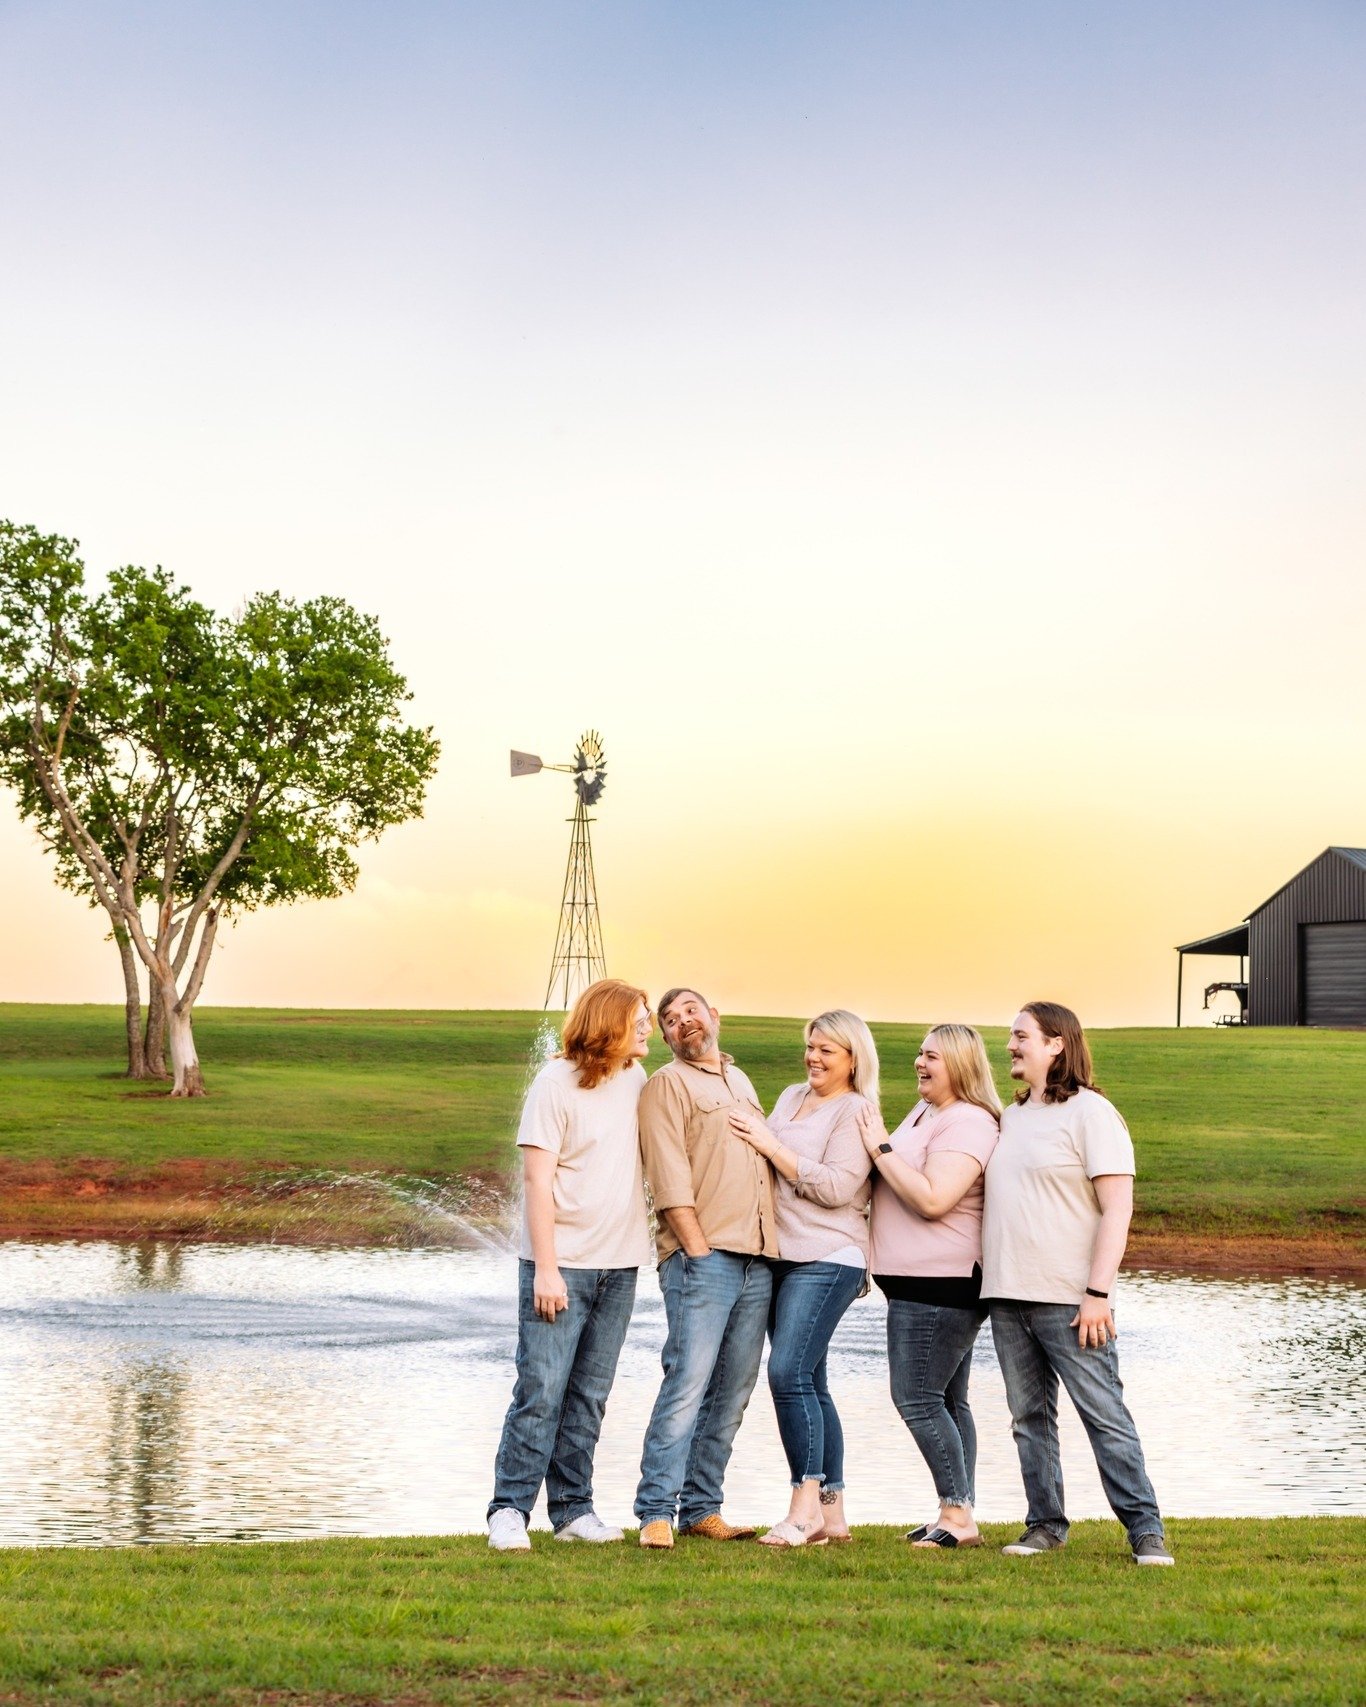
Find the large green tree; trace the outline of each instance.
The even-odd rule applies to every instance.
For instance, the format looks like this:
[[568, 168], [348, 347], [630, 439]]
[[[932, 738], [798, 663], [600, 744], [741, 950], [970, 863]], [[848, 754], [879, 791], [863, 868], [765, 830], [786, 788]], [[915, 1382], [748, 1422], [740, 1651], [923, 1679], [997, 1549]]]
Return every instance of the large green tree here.
[[[439, 750], [430, 730], [404, 723], [401, 710], [409, 695], [376, 622], [336, 597], [297, 602], [274, 594], [257, 596], [231, 618], [217, 616], [159, 569], [120, 568], [97, 595], [87, 592], [75, 542], [0, 522], [0, 712], [4, 726], [3, 778], [55, 857], [59, 881], [87, 895], [107, 914], [124, 970], [131, 1070], [136, 1070], [138, 966], [146, 970], [150, 1008], [165, 1019], [176, 1096], [203, 1094], [191, 1022], [223, 917], [305, 897], [336, 897], [355, 885], [355, 848], [390, 825], [419, 815]], [[156, 1072], [161, 1047], [150, 1024], [140, 1070]]]

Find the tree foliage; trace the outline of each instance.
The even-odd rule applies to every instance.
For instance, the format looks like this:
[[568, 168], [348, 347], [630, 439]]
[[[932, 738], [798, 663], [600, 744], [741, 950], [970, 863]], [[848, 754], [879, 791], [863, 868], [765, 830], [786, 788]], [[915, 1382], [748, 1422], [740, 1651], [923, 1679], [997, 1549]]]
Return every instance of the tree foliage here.
[[189, 1024], [222, 916], [299, 899], [340, 896], [355, 884], [357, 845], [420, 813], [439, 750], [430, 730], [404, 723], [401, 709], [410, 696], [376, 621], [335, 596], [295, 602], [278, 594], [257, 595], [234, 617], [217, 616], [161, 569], [117, 569], [99, 594], [88, 594], [75, 542], [0, 522], [0, 719], [3, 723], [3, 779], [55, 858], [58, 880], [105, 908], [117, 941], [142, 963], [168, 1017], [176, 1094], [194, 1094], [202, 1087]]

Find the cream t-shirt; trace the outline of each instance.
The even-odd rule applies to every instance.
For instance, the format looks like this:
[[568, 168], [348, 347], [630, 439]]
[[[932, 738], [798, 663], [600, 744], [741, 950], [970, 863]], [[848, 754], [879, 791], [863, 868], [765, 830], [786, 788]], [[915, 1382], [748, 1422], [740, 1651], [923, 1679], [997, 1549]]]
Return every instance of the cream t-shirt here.
[[[637, 1106], [647, 1078], [639, 1062], [630, 1063], [589, 1091], [578, 1085], [578, 1069], [568, 1060], [554, 1059], [539, 1071], [528, 1092], [517, 1137], [517, 1145], [548, 1150], [558, 1157], [552, 1184], [557, 1261], [562, 1268], [627, 1268], [646, 1264], [651, 1256], [637, 1122]], [[520, 1252], [522, 1259], [532, 1260], [529, 1226], [523, 1209]]]
[[1108, 1100], [1093, 1090], [1081, 1090], [1063, 1104], [1028, 1103], [1008, 1105], [1002, 1117], [999, 1142], [986, 1169], [983, 1227], [983, 1297], [1078, 1305], [1085, 1294], [1101, 1211], [1092, 1180], [1099, 1175], [1134, 1175], [1134, 1146], [1122, 1117]]

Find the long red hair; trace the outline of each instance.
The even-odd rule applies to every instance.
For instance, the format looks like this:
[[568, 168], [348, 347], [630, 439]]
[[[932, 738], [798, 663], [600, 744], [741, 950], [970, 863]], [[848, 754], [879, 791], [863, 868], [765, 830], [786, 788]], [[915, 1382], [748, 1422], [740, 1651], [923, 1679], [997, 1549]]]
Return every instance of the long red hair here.
[[580, 1087], [591, 1090], [614, 1073], [631, 1058], [637, 1009], [643, 1002], [648, 1016], [651, 1007], [645, 991], [616, 979], [604, 979], [591, 984], [578, 998], [564, 1025], [562, 1056], [578, 1069]]

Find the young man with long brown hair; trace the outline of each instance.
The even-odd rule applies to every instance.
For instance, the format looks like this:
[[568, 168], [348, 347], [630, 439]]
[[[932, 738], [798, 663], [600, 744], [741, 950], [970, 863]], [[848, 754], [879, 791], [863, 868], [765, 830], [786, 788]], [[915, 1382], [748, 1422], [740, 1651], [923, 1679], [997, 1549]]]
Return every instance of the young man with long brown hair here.
[[635, 1297], [638, 1268], [650, 1255], [637, 1117], [652, 1024], [646, 992], [617, 980], [600, 980], [582, 993], [563, 1027], [563, 1051], [540, 1070], [527, 1093], [518, 1135], [524, 1166], [524, 1214], [520, 1253], [517, 1379], [496, 1459], [494, 1493], [488, 1510], [489, 1545], [496, 1550], [527, 1550], [529, 1519], [543, 1482], [556, 1540], [603, 1543], [623, 1540], [623, 1532], [604, 1523], [593, 1508], [592, 1460]]
[[1023, 1086], [1001, 1119], [1000, 1141], [986, 1169], [982, 1300], [989, 1300], [994, 1343], [1004, 1380], [1028, 1503], [1025, 1535], [1002, 1551], [1025, 1558], [1062, 1547], [1068, 1534], [1057, 1427], [1058, 1384], [1064, 1385], [1086, 1428], [1108, 1502], [1126, 1529], [1136, 1565], [1173, 1565], [1135, 1425], [1124, 1401], [1118, 1368], [1113, 1296], [1133, 1210], [1134, 1149], [1124, 1120], [1095, 1085], [1090, 1051], [1077, 1015], [1059, 1003], [1030, 1002], [1015, 1016], [1008, 1042], [1011, 1076]]

